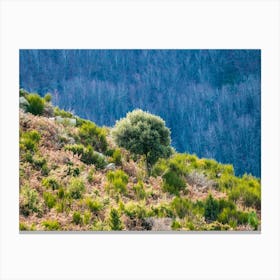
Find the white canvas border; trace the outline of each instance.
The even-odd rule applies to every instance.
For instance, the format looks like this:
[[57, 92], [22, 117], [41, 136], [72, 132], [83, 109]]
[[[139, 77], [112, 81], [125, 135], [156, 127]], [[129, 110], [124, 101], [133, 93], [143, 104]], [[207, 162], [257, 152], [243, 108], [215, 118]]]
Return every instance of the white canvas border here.
[[[266, 0], [262, 1], [145, 1], [141, 2], [117, 1], [6, 1], [1, 1], [1, 95], [0, 100], [1, 142], [0, 237], [0, 279], [187, 279], [280, 279], [279, 265], [279, 217], [279, 110], [279, 2]], [[253, 48], [262, 50], [262, 233], [258, 235], [225, 235], [221, 234], [201, 235], [157, 235], [130, 234], [118, 235], [77, 235], [60, 234], [56, 235], [23, 235], [18, 232], [18, 64], [18, 51], [23, 48], [181, 48], [185, 49], [200, 48]]]

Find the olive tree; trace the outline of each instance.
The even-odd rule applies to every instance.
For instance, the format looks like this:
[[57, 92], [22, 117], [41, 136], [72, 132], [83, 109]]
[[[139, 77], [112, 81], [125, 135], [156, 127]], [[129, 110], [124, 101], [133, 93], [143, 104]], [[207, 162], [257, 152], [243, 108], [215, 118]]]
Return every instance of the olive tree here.
[[116, 122], [116, 124], [112, 131], [112, 135], [117, 145], [125, 148], [134, 154], [143, 155], [145, 158], [148, 174], [150, 174], [151, 166], [156, 163], [157, 160], [162, 157], [162, 158], [170, 156], [171, 152], [170, 142], [171, 142], [170, 134], [170, 130], [165, 126], [164, 120], [159, 117], [144, 111], [138, 109], [131, 112], [127, 113], [126, 117]]

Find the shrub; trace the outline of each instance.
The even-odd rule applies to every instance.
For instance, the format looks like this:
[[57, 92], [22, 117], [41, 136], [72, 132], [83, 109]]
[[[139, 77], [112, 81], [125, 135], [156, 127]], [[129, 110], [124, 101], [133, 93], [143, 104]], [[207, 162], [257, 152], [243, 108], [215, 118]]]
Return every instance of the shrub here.
[[138, 181], [138, 183], [137, 184], [133, 186], [133, 189], [135, 193], [137, 200], [144, 200], [142, 199], [146, 198], [146, 193], [144, 187], [144, 185], [142, 181]]
[[80, 174], [80, 169], [77, 167], [74, 168], [70, 166], [68, 166], [67, 169], [67, 175], [70, 176], [78, 177]]
[[73, 214], [72, 218], [73, 222], [77, 225], [79, 224], [82, 225], [83, 219], [80, 213], [81, 212], [75, 211]]
[[19, 226], [19, 230], [22, 231], [28, 231], [29, 229], [29, 228], [26, 224], [22, 223], [20, 223]]
[[168, 192], [172, 194], [176, 194], [178, 195], [180, 190], [182, 190], [186, 188], [186, 184], [184, 180], [181, 175], [176, 172], [172, 170], [168, 170], [162, 177], [163, 177], [163, 183], [162, 187], [163, 191]]
[[171, 205], [172, 209], [173, 209], [179, 218], [183, 218], [191, 211], [192, 205], [190, 201], [186, 199], [178, 197], [176, 197], [172, 200]]
[[67, 144], [69, 145], [65, 145], [64, 148], [67, 151], [72, 151], [73, 153], [79, 155], [77, 156], [81, 156], [84, 152], [85, 147], [81, 144], [72, 144], [74, 145]]
[[41, 136], [37, 130], [31, 130], [33, 131], [23, 132], [20, 138], [20, 149], [27, 151], [29, 151], [33, 152], [37, 151], [38, 144], [41, 138]]
[[52, 177], [46, 177], [48, 178], [43, 178], [42, 181], [42, 185], [48, 188], [52, 188], [50, 189], [55, 190], [59, 189], [60, 186], [56, 179]]
[[257, 216], [255, 212], [252, 211], [248, 216], [248, 222], [251, 227], [253, 227], [254, 230], [257, 230], [258, 229], [259, 221]]
[[229, 199], [235, 202], [239, 200], [243, 203], [244, 206], [249, 207], [253, 207], [259, 210], [261, 209], [261, 189], [260, 182], [255, 178], [251, 176], [245, 174], [243, 177], [238, 179], [238, 185], [231, 189], [229, 193]]
[[71, 199], [67, 198], [65, 198], [61, 199], [61, 200], [57, 202], [56, 206], [56, 210], [59, 214], [60, 213], [66, 212], [68, 214], [71, 210], [71, 203], [72, 203]]
[[37, 94], [29, 94], [27, 97], [27, 101], [29, 102], [29, 106], [27, 107], [27, 111], [35, 115], [42, 115], [44, 108], [44, 99], [43, 99]]
[[112, 156], [113, 160], [113, 162], [117, 165], [121, 165], [122, 161], [122, 157], [120, 149], [115, 149]]
[[111, 230], [121, 230], [123, 229], [123, 225], [118, 212], [116, 209], [112, 208], [109, 215], [109, 225]]
[[45, 227], [45, 230], [52, 231], [56, 231], [61, 229], [61, 227], [58, 221], [54, 220], [45, 220], [47, 221], [43, 221], [41, 224]]
[[74, 117], [72, 113], [70, 112], [68, 112], [58, 108], [59, 107], [55, 107], [54, 110], [55, 117], [56, 116], [60, 116], [64, 118], [72, 118]]
[[43, 195], [44, 200], [45, 204], [49, 209], [53, 208], [56, 203], [56, 199], [54, 195], [53, 195], [49, 192], [44, 192]]
[[178, 230], [182, 228], [182, 226], [180, 222], [176, 220], [173, 220], [172, 225], [171, 226], [172, 230]]
[[103, 205], [100, 201], [91, 199], [92, 198], [86, 198], [86, 202], [85, 200], [87, 206], [91, 212], [96, 213], [103, 209]]
[[204, 215], [206, 220], [211, 221], [212, 221], [216, 220], [219, 213], [219, 204], [218, 200], [214, 199], [212, 195], [210, 194], [207, 198], [205, 202], [205, 211]]
[[152, 170], [151, 175], [156, 177], [157, 176], [161, 176], [167, 171], [168, 167], [168, 161], [165, 159], [159, 159], [155, 165], [153, 166]]
[[20, 192], [20, 213], [24, 215], [25, 216], [27, 216], [33, 212], [40, 213], [41, 211], [41, 205], [39, 202], [39, 198], [38, 193], [35, 189], [31, 189], [28, 185], [24, 185], [26, 186], [21, 187]]
[[156, 217], [163, 218], [167, 217], [172, 218], [176, 217], [175, 216], [175, 215], [172, 208], [169, 204], [163, 203], [161, 203], [155, 206], [152, 206], [152, 212]]
[[94, 175], [95, 171], [94, 168], [91, 168], [89, 172], [88, 171], [87, 179], [89, 183], [92, 183], [94, 180]]
[[165, 122], [161, 118], [143, 111], [141, 110], [134, 110], [126, 115], [126, 117], [117, 122], [113, 130], [112, 131], [112, 135], [115, 141], [119, 146], [124, 148], [135, 154], [142, 155], [145, 157], [146, 165], [148, 173], [150, 173], [151, 168], [156, 162], [160, 158], [169, 157], [171, 153], [170, 142], [171, 142], [170, 135], [170, 130], [165, 126]]
[[124, 212], [128, 217], [132, 219], [136, 218], [139, 219], [143, 219], [148, 216], [146, 209], [144, 205], [144, 204], [137, 203], [133, 202], [128, 202], [124, 207]]
[[91, 217], [91, 213], [87, 211], [86, 211], [83, 216], [83, 223], [86, 225], [90, 223]]
[[97, 169], [103, 169], [106, 165], [107, 163], [104, 156], [102, 154], [95, 152], [91, 146], [89, 144], [84, 150], [82, 155], [81, 158], [82, 161], [87, 164], [94, 164]]
[[44, 100], [47, 102], [51, 102], [52, 98], [52, 95], [49, 93], [48, 93], [44, 96]]
[[88, 121], [84, 122], [79, 129], [79, 136], [81, 140], [81, 142], [85, 145], [89, 145], [93, 147], [99, 151], [106, 151], [108, 145], [106, 139], [106, 133], [105, 129], [103, 129], [97, 126], [92, 122]]
[[101, 154], [93, 150], [92, 146], [88, 145], [86, 148], [84, 145], [80, 144], [75, 144], [73, 145], [65, 145], [64, 149], [70, 151], [71, 151], [81, 157], [81, 161], [87, 164], [93, 164], [99, 169], [103, 169], [106, 165], [107, 163], [104, 156]]
[[113, 189], [115, 192], [120, 193], [125, 193], [127, 192], [128, 176], [124, 171], [120, 170], [115, 170], [117, 171], [109, 171], [106, 175], [106, 176], [108, 183], [107, 187], [109, 191], [110, 190]]
[[85, 187], [84, 183], [81, 179], [72, 177], [70, 180], [68, 189], [70, 197], [74, 199], [80, 199], [85, 191]]

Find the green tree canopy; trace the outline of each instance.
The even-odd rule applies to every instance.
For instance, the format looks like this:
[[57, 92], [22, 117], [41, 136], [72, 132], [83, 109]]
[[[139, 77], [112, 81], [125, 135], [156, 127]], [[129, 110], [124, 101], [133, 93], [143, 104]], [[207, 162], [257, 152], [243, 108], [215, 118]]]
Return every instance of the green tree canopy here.
[[125, 148], [134, 154], [143, 155], [145, 156], [146, 163], [148, 172], [150, 172], [150, 167], [160, 158], [168, 157], [171, 153], [171, 149], [170, 145], [171, 141], [170, 135], [170, 131], [165, 125], [164, 120], [159, 117], [138, 109], [131, 112], [127, 113], [126, 117], [116, 122], [117, 123], [112, 131], [112, 135], [116, 143], [120, 146]]

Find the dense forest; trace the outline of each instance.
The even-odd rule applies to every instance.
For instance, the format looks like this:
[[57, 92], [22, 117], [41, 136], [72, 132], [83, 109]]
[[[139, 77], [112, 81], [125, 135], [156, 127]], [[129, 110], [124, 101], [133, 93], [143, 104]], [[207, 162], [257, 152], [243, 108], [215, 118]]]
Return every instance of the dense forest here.
[[125, 116], [127, 112], [140, 108], [162, 117], [171, 130], [172, 146], [179, 152], [195, 153], [200, 157], [213, 158], [220, 162], [233, 164], [236, 174], [250, 173], [258, 177], [261, 176], [260, 154], [261, 150], [261, 54], [259, 50], [20, 50], [20, 86], [31, 92], [37, 92], [43, 95], [50, 91], [53, 96], [53, 103], [84, 118], [89, 119], [100, 125], [113, 126], [117, 120]]

